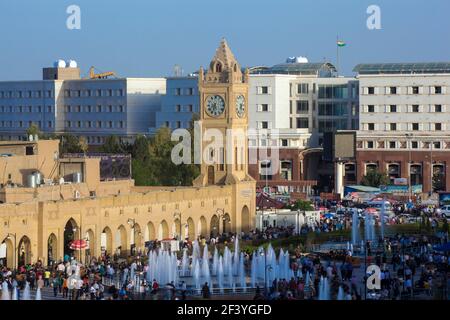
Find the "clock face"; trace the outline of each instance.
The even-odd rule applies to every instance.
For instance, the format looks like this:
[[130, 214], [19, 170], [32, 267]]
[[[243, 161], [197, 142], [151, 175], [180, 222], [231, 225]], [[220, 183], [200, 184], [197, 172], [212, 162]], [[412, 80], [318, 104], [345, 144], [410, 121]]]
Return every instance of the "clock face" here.
[[210, 96], [207, 100], [207, 113], [212, 116], [214, 117], [218, 117], [219, 116], [224, 112], [225, 108], [225, 103], [222, 97], [217, 95], [213, 96]]
[[238, 116], [242, 118], [245, 114], [245, 100], [244, 96], [240, 95], [236, 97], [236, 112]]

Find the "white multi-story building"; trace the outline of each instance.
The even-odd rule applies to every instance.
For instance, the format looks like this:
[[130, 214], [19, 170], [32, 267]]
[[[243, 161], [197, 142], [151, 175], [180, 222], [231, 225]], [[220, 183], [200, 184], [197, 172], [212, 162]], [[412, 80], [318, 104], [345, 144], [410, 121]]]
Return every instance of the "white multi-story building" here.
[[156, 113], [160, 108], [162, 95], [166, 94], [166, 80], [162, 78], [128, 78], [106, 79], [80, 79], [78, 68], [56, 68], [44, 68], [44, 80], [32, 81], [8, 81], [0, 82], [0, 138], [4, 140], [14, 140], [22, 138], [31, 124], [35, 124], [45, 133], [61, 133], [68, 132], [72, 134], [85, 136], [91, 145], [102, 144], [106, 136], [117, 135], [123, 138], [133, 137], [137, 134], [146, 134], [149, 127], [154, 127], [156, 122]]
[[357, 151], [358, 149], [357, 169], [358, 182], [369, 170], [376, 169], [389, 175], [392, 181], [396, 178], [406, 178], [411, 186], [418, 185], [423, 185], [423, 192], [450, 189], [449, 167], [450, 163], [450, 63], [390, 63], [388, 64], [361, 64], [355, 67], [360, 85], [360, 107], [358, 139]]

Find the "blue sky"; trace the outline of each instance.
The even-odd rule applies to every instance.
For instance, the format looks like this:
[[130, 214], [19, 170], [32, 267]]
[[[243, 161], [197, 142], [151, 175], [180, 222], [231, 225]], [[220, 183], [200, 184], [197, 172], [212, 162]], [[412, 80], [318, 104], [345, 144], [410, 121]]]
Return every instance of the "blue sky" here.
[[[237, 58], [243, 66], [260, 65], [271, 65], [282, 62], [288, 57], [302, 55], [307, 56], [311, 62], [327, 60], [336, 62], [336, 38], [337, 34], [349, 44], [341, 51], [341, 66], [344, 74], [352, 75], [352, 69], [357, 63], [366, 62], [431, 61], [450, 61], [450, 0], [226, 0], [14, 0], [0, 0], [0, 80], [41, 79], [41, 67], [52, 65], [57, 58], [76, 59], [85, 75], [92, 64], [102, 71], [113, 70], [121, 76], [138, 77], [167, 76], [173, 74], [173, 65], [178, 64], [188, 73], [208, 64], [221, 38], [226, 37]], [[366, 26], [367, 15], [366, 10], [372, 3], [381, 7], [382, 30], [368, 30]], [[66, 29], [67, 7], [73, 3], [81, 7], [81, 30], [70, 30]]]

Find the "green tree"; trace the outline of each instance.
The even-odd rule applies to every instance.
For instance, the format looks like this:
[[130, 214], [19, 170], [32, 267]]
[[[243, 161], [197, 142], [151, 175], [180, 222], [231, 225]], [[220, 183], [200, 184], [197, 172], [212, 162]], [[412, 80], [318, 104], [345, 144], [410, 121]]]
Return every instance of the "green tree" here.
[[295, 210], [306, 211], [313, 211], [314, 209], [310, 201], [298, 200], [297, 200], [293, 206], [294, 211]]
[[120, 141], [118, 137], [114, 135], [107, 137], [104, 144], [101, 146], [100, 151], [105, 153], [118, 154], [124, 153], [125, 149], [123, 145]]
[[378, 187], [382, 185], [388, 185], [390, 182], [389, 177], [384, 173], [382, 173], [377, 170], [371, 170], [367, 172], [367, 174], [362, 178], [361, 183], [361, 185], [375, 187], [379, 188]]
[[76, 136], [69, 134], [64, 134], [59, 137], [60, 139], [60, 154], [71, 153], [85, 153], [84, 146], [80, 144], [80, 139]]
[[40, 138], [42, 137], [42, 133], [39, 128], [36, 124], [32, 123], [28, 128], [26, 132], [27, 136], [27, 139], [31, 134], [33, 137], [37, 135], [39, 139]]

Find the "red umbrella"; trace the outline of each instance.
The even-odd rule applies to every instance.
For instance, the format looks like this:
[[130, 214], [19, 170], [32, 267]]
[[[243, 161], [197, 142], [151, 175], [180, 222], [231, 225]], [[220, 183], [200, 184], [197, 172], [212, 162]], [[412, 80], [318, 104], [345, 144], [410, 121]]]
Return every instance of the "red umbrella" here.
[[78, 250], [89, 249], [89, 245], [87, 241], [85, 240], [74, 240], [70, 245], [70, 249], [74, 250]]

